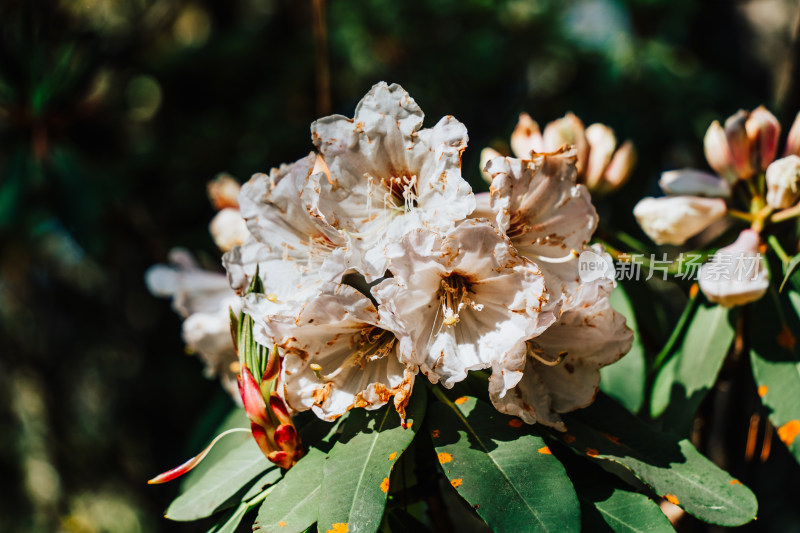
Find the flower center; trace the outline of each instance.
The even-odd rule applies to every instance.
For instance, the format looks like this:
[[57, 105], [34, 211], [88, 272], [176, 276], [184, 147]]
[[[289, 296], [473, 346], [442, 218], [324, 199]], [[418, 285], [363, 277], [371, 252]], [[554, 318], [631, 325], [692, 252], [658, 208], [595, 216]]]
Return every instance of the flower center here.
[[349, 349], [350, 354], [342, 359], [340, 365], [330, 373], [324, 375], [322, 365], [313, 363], [309, 366], [320, 381], [330, 381], [349, 368], [357, 365], [363, 370], [369, 362], [378, 360], [391, 354], [397, 339], [392, 332], [365, 323], [362, 329], [351, 337]]
[[438, 295], [440, 303], [440, 315], [443, 326], [452, 327], [460, 321], [460, 313], [467, 307], [479, 311], [483, 309], [483, 305], [475, 302], [471, 297], [470, 284], [463, 276], [456, 274], [452, 274], [442, 279]]

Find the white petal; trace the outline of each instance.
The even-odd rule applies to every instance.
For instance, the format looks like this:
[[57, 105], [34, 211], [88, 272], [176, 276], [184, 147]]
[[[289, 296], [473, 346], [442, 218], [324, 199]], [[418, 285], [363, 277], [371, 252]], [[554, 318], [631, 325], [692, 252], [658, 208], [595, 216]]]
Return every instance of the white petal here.
[[645, 233], [657, 244], [669, 244], [680, 245], [726, 215], [727, 207], [724, 200], [716, 198], [706, 198], [691, 196], [675, 196], [671, 197], [656, 198], [648, 197], [641, 199], [634, 208], [633, 213]]
[[535, 261], [538, 256], [553, 258], [564, 257], [573, 250], [580, 250], [590, 239], [597, 225], [597, 216], [586, 188], [576, 184], [575, 151], [568, 151], [555, 154], [536, 154], [530, 162], [509, 158], [493, 159], [487, 167], [493, 176], [492, 189], [492, 207], [495, 212], [498, 226], [504, 230], [521, 253]]
[[767, 203], [772, 207], [776, 209], [781, 209], [790, 207], [797, 203], [800, 198], [800, 158], [796, 155], [791, 155], [770, 163], [766, 171], [767, 195]]
[[293, 408], [299, 410], [313, 409], [320, 418], [332, 421], [352, 407], [375, 409], [387, 403], [391, 396], [395, 395], [395, 406], [402, 415], [413, 386], [414, 373], [399, 362], [397, 355], [397, 341], [394, 333], [383, 328], [376, 309], [370, 300], [350, 286], [327, 284], [319, 296], [309, 301], [295, 321], [288, 337], [278, 344], [284, 355], [283, 380], [286, 400]]
[[[518, 343], [538, 333], [539, 312], [545, 300], [543, 276], [534, 264], [516, 255], [509, 242], [489, 222], [467, 220], [444, 237], [426, 230], [417, 230], [408, 234], [400, 241], [387, 249], [393, 276], [374, 288], [373, 293], [381, 305], [381, 312], [401, 324], [410, 344], [416, 347], [407, 363], [419, 366], [432, 382], [442, 380], [446, 388], [465, 378], [468, 371], [514, 361], [508, 354], [518, 347]], [[448, 294], [454, 295], [452, 301], [446, 300]], [[401, 359], [409, 356], [402, 352]]]
[[701, 289], [709, 300], [727, 307], [742, 305], [755, 301], [763, 297], [769, 286], [769, 272], [759, 253], [760, 238], [757, 232], [750, 230], [744, 230], [733, 244], [718, 250], [709, 262], [701, 266], [698, 273], [698, 282]]
[[664, 194], [675, 195], [702, 196], [716, 198], [728, 198], [731, 193], [731, 188], [727, 181], [721, 179], [717, 176], [696, 170], [692, 169], [684, 169], [680, 170], [675, 170], [662, 173], [658, 183]]

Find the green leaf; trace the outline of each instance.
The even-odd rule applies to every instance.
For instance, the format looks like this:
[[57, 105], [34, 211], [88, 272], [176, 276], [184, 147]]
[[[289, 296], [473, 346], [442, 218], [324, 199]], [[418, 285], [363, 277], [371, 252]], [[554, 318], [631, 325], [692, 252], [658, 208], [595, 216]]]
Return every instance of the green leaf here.
[[593, 466], [591, 470], [584, 466], [581, 473], [574, 475], [570, 468], [569, 472], [581, 503], [581, 509], [583, 530], [595, 533], [615, 532], [626, 533], [665, 533], [674, 531], [672, 526], [657, 504], [646, 495], [630, 490], [611, 475]]
[[735, 332], [729, 316], [730, 310], [721, 306], [701, 303], [698, 307], [678, 348], [672, 358], [662, 369], [656, 379], [651, 407], [651, 416], [656, 417], [662, 415], [665, 426], [682, 435], [687, 432], [696, 411], [703, 399], [713, 386], [734, 338]]
[[[800, 318], [784, 305], [783, 310], [768, 296], [753, 304], [751, 316], [751, 362], [754, 376], [762, 402], [769, 410], [769, 419], [778, 431], [778, 436], [794, 456], [800, 462], [800, 441], [797, 437], [800, 432], [800, 348], [797, 344], [796, 334], [800, 334]], [[800, 294], [794, 291], [789, 291], [788, 296], [780, 295], [789, 301], [796, 309], [800, 309]]]
[[656, 493], [676, 503], [689, 513], [706, 522], [728, 526], [738, 526], [750, 521], [756, 516], [757, 504], [755, 497], [749, 489], [723, 471], [697, 451], [687, 439], [680, 439], [668, 433], [659, 432], [632, 415], [602, 393], [591, 407], [565, 416], [568, 433], [562, 435], [562, 440], [581, 454], [589, 457], [621, 477], [632, 474]]
[[394, 465], [413, 439], [423, 419], [426, 403], [426, 390], [419, 386], [412, 396], [407, 409], [407, 420], [412, 426], [406, 430], [401, 427], [399, 416], [391, 405], [372, 411], [356, 409], [350, 411], [344, 425], [342, 434], [330, 452], [325, 462], [319, 508], [319, 530], [325, 531], [333, 528], [334, 524], [347, 524], [350, 532], [364, 532], [377, 531], [381, 523], [389, 486], [389, 478]]
[[324, 449], [314, 447], [295, 465], [287, 471], [282, 480], [273, 486], [261, 505], [252, 530], [266, 532], [279, 531], [286, 533], [299, 532], [303, 531], [317, 521], [323, 464], [326, 456]]
[[223, 515], [219, 522], [209, 529], [207, 533], [234, 533], [243, 519], [249, 508], [245, 502], [241, 502], [239, 506]]
[[443, 470], [460, 495], [469, 503], [495, 532], [537, 531], [580, 531], [580, 512], [576, 495], [564, 468], [551, 453], [545, 442], [530, 426], [518, 425], [519, 420], [502, 414], [486, 403], [471, 397], [462, 397], [455, 403], [444, 401], [430, 405], [427, 424]]
[[784, 287], [786, 283], [800, 266], [800, 254], [793, 257], [788, 264], [784, 265], [784, 271], [785, 273], [784, 278], [780, 285], [779, 292], [783, 292]]
[[239, 503], [243, 494], [250, 488], [251, 482], [266, 471], [279, 468], [267, 460], [249, 433], [234, 434], [227, 439], [237, 439], [239, 444], [219, 458], [197, 479], [171, 503], [166, 513], [166, 518], [178, 521], [187, 521], [207, 517], [218, 511]]
[[626, 317], [627, 325], [634, 331], [634, 340], [631, 350], [621, 359], [617, 363], [601, 368], [601, 377], [600, 388], [625, 406], [629, 411], [636, 413], [641, 409], [644, 399], [646, 370], [645, 357], [645, 351], [641, 341], [640, 332], [635, 318], [634, 311], [629, 298], [620, 284], [611, 293], [610, 300], [612, 307]]

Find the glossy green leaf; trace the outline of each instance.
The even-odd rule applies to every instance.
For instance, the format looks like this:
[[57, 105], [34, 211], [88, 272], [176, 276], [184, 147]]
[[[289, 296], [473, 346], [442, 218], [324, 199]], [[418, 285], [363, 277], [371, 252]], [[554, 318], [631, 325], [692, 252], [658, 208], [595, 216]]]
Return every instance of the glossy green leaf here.
[[273, 486], [261, 505], [252, 530], [265, 532], [280, 531], [284, 533], [295, 533], [303, 531], [317, 521], [323, 464], [327, 453], [322, 449], [314, 447], [294, 466], [288, 470], [282, 480]]
[[[768, 295], [753, 305], [751, 316], [751, 362], [754, 376], [762, 402], [769, 410], [769, 419], [776, 428], [778, 436], [798, 461], [800, 461], [800, 384], [800, 349], [796, 337], [800, 332], [800, 320], [790, 307], [784, 306], [780, 314], [777, 303]], [[790, 290], [787, 295], [781, 295], [786, 304], [786, 297], [795, 309], [800, 310], [800, 294]]]
[[701, 303], [698, 307], [676, 352], [659, 373], [655, 382], [650, 414], [654, 417], [662, 416], [666, 427], [681, 434], [687, 432], [696, 411], [703, 399], [713, 386], [734, 338], [735, 333], [730, 316], [730, 310], [721, 306]]
[[757, 502], [751, 491], [719, 468], [697, 451], [689, 441], [654, 429], [602, 394], [591, 407], [565, 416], [568, 432], [561, 436], [562, 440], [578, 452], [609, 468], [621, 467], [620, 475], [633, 475], [658, 494], [676, 503], [689, 513], [706, 522], [728, 526], [737, 526], [751, 521], [757, 513]]
[[621, 533], [666, 533], [675, 531], [672, 526], [655, 501], [644, 494], [630, 490], [611, 475], [594, 466], [589, 475], [581, 475], [571, 476], [581, 504], [583, 531], [590, 531], [596, 533], [616, 532]]
[[236, 508], [228, 512], [222, 517], [218, 523], [208, 530], [208, 533], [235, 533], [235, 532], [242, 521], [249, 508], [247, 504], [242, 501]]
[[389, 478], [394, 465], [413, 439], [421, 423], [425, 412], [426, 392], [425, 387], [418, 387], [411, 399], [406, 411], [407, 420], [412, 426], [404, 430], [393, 406], [389, 405], [374, 411], [355, 409], [349, 412], [345, 421], [342, 434], [330, 452], [324, 466], [319, 509], [319, 529], [323, 531], [333, 528], [334, 524], [348, 524], [349, 532], [364, 532], [377, 531], [381, 523], [389, 486]]
[[644, 400], [645, 390], [645, 373], [646, 369], [645, 352], [631, 302], [622, 285], [618, 285], [611, 293], [610, 300], [612, 307], [626, 317], [627, 325], [634, 331], [634, 338], [631, 350], [621, 359], [617, 362], [601, 369], [601, 376], [600, 389], [614, 398], [635, 414], [641, 409]]
[[239, 440], [239, 444], [213, 463], [211, 467], [185, 491], [172, 502], [166, 512], [166, 517], [172, 520], [185, 521], [207, 517], [218, 511], [239, 503], [243, 494], [250, 488], [251, 482], [268, 470], [279, 468], [269, 462], [258, 447], [251, 435], [243, 433], [226, 437]]
[[567, 532], [580, 530], [580, 510], [575, 492], [563, 466], [551, 453], [544, 440], [529, 426], [519, 424], [519, 420], [502, 414], [486, 403], [471, 397], [462, 397], [455, 403], [439, 401], [430, 406], [427, 423], [442, 469], [458, 492], [495, 531]]
[[786, 283], [800, 267], [800, 254], [793, 256], [789, 263], [784, 265], [784, 278], [781, 283], [779, 290], [781, 292], [783, 292]]

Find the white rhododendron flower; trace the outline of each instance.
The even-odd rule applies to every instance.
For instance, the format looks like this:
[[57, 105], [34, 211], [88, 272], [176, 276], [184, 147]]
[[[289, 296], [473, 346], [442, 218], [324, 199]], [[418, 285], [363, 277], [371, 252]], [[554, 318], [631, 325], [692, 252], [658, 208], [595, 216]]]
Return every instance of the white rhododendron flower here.
[[349, 285], [327, 283], [318, 295], [309, 300], [287, 330], [285, 338], [275, 340], [284, 355], [283, 381], [284, 395], [291, 408], [301, 411], [311, 408], [321, 419], [334, 420], [353, 407], [376, 409], [386, 404], [393, 395], [396, 410], [404, 417], [404, 410], [412, 390], [415, 372], [402, 363], [398, 354], [398, 333], [380, 319], [377, 309], [371, 300]]
[[608, 299], [614, 283], [609, 280], [598, 280], [580, 286], [567, 302], [558, 321], [544, 332], [526, 343], [526, 365], [514, 387], [500, 392], [490, 391], [491, 400], [500, 411], [517, 416], [531, 424], [538, 422], [562, 431], [566, 429], [559, 415], [591, 404], [598, 390], [600, 378], [600, 368], [616, 361], [629, 351], [632, 343], [633, 333], [626, 325], [624, 317], [612, 308]]
[[149, 290], [154, 296], [171, 297], [173, 309], [185, 319], [182, 325], [182, 336], [189, 350], [198, 354], [205, 363], [205, 372], [208, 377], [219, 376], [223, 385], [234, 399], [238, 399], [236, 376], [238, 360], [235, 349], [231, 341], [229, 308], [237, 312], [241, 307], [240, 299], [230, 288], [225, 275], [200, 268], [189, 253], [181, 249], [173, 249], [169, 255], [170, 265], [155, 265], [146, 272], [145, 280]]
[[536, 263], [545, 275], [549, 301], [548, 311], [557, 313], [557, 306], [578, 284], [577, 258], [580, 252], [589, 241], [596, 227], [598, 218], [586, 187], [576, 183], [576, 151], [568, 150], [549, 154], [534, 154], [531, 161], [509, 158], [496, 158], [487, 165], [486, 170], [492, 176], [491, 207], [496, 225], [506, 234], [520, 254]]
[[304, 190], [313, 171], [317, 157], [312, 153], [292, 164], [285, 164], [267, 174], [255, 174], [243, 187], [239, 196], [240, 210], [252, 237], [242, 245], [236, 247], [222, 258], [232, 286], [239, 293], [247, 289], [258, 265], [267, 298], [273, 303], [284, 302], [302, 303], [324, 281], [339, 281], [346, 268], [347, 237], [326, 223], [315, 207], [316, 196], [314, 191]]
[[800, 198], [800, 158], [796, 155], [791, 155], [778, 160], [770, 164], [766, 171], [765, 177], [767, 186], [767, 192], [766, 199], [768, 204], [772, 207], [778, 209], [787, 208], [792, 206], [797, 203]]
[[743, 230], [735, 242], [728, 246], [720, 249], [715, 253], [711, 260], [700, 267], [698, 275], [698, 282], [701, 290], [710, 301], [728, 307], [746, 304], [760, 299], [768, 289], [769, 283], [769, 277], [768, 268], [761, 258], [759, 252], [760, 238], [758, 232], [751, 230]]
[[383, 281], [372, 290], [380, 305], [382, 317], [389, 323], [396, 324], [404, 346], [409, 346], [400, 353], [404, 362], [418, 367], [434, 383], [440, 381], [448, 388], [466, 377], [468, 371], [492, 367], [503, 368], [525, 340], [540, 333], [548, 324], [540, 324], [539, 311], [547, 299], [543, 276], [535, 264], [519, 256], [505, 237], [486, 221], [467, 220], [445, 235], [422, 229], [414, 230], [388, 248], [389, 267], [393, 277]]
[[714, 222], [725, 216], [727, 209], [725, 200], [717, 198], [707, 198], [692, 196], [675, 196], [658, 198], [647, 197], [640, 200], [634, 208], [633, 213], [644, 232], [657, 244], [667, 244], [680, 245], [707, 228]]
[[365, 257], [360, 269], [369, 281], [385, 275], [387, 261], [382, 251], [386, 244], [401, 237], [411, 229], [422, 227], [444, 232], [472, 212], [476, 204], [470, 187], [461, 176], [461, 154], [467, 143], [466, 127], [451, 116], [442, 118], [433, 128], [420, 130], [424, 115], [414, 100], [399, 86], [380, 83], [374, 86], [358, 105], [353, 119], [337, 115], [327, 117], [312, 123], [312, 137], [329, 170], [329, 175], [313, 174], [307, 187], [317, 193], [319, 213], [327, 223], [345, 232], [353, 238], [353, 244]]
[[[486, 167], [492, 178], [492, 207], [497, 225], [504, 230], [520, 254], [536, 262], [545, 275], [551, 311], [554, 323], [542, 333], [528, 340], [522, 350], [516, 354], [520, 361], [517, 372], [492, 373], [490, 384], [490, 395], [496, 407], [501, 411], [518, 416], [528, 423], [540, 422], [560, 429], [564, 427], [558, 415], [590, 404], [597, 392], [600, 378], [599, 369], [617, 360], [631, 348], [632, 332], [625, 325], [624, 317], [612, 309], [608, 300], [614, 281], [604, 278], [587, 283], [581, 281], [578, 271], [578, 252], [588, 250], [587, 244], [597, 226], [597, 216], [585, 186], [576, 184], [575, 150], [567, 150], [551, 154], [533, 154], [531, 161], [508, 158], [495, 158]], [[590, 249], [605, 261], [610, 259], [601, 248]]]

